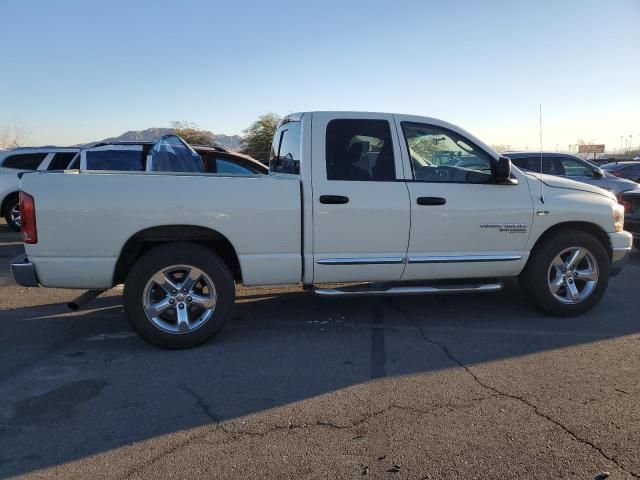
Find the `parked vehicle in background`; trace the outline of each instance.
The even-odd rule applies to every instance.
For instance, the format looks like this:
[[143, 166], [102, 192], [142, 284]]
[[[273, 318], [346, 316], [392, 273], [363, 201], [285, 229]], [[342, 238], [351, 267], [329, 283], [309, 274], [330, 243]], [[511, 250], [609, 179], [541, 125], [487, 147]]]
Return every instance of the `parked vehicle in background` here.
[[[72, 164], [72, 168], [78, 168], [83, 171], [94, 170], [164, 172], [238, 174], [242, 175], [253, 174], [268, 174], [267, 166], [246, 155], [230, 151], [220, 147], [202, 146], [191, 146], [178, 136], [172, 135], [165, 135], [155, 142], [130, 142], [102, 143], [82, 150]], [[179, 150], [183, 155], [176, 154]]]
[[[21, 179], [25, 254], [11, 262], [14, 277], [20, 285], [91, 289], [82, 300], [124, 282], [123, 303], [132, 327], [151, 343], [173, 348], [190, 347], [215, 335], [230, 316], [235, 297], [235, 282], [247, 285], [300, 284], [320, 295], [329, 296], [489, 292], [502, 289], [504, 277], [519, 277], [525, 294], [536, 307], [549, 314], [567, 316], [586, 312], [599, 302], [611, 276], [619, 272], [632, 244], [632, 235], [623, 230], [624, 210], [611, 193], [583, 182], [511, 169], [511, 161], [459, 127], [433, 118], [368, 112], [310, 112], [289, 115], [281, 121], [274, 135], [268, 175], [216, 175], [204, 173], [116, 172], [87, 171], [24, 175]], [[192, 161], [192, 154], [185, 149], [176, 150], [182, 161]], [[344, 288], [326, 288], [326, 284], [352, 283]], [[164, 151], [154, 147], [151, 157]]]
[[514, 165], [524, 170], [540, 173], [542, 161], [542, 173], [562, 177], [596, 186], [611, 192], [618, 198], [623, 192], [640, 188], [638, 184], [629, 180], [613, 176], [590, 162], [568, 154], [545, 152], [507, 152], [503, 154], [510, 158]]
[[625, 210], [625, 230], [629, 231], [633, 236], [633, 244], [636, 249], [640, 250], [640, 191], [632, 191], [623, 193], [620, 199], [620, 202], [623, 206]]
[[622, 162], [610, 163], [606, 164], [601, 167], [604, 171], [609, 173], [615, 176], [620, 178], [624, 178], [636, 182], [640, 182], [640, 162], [636, 161], [624, 161]]
[[29, 147], [27, 148], [18, 148], [6, 151], [0, 151], [0, 212], [10, 227], [16, 231], [20, 230], [21, 222], [18, 193], [19, 189], [18, 173], [37, 170], [62, 170], [68, 167], [71, 161], [78, 151], [78, 148], [47, 147], [35, 148]]

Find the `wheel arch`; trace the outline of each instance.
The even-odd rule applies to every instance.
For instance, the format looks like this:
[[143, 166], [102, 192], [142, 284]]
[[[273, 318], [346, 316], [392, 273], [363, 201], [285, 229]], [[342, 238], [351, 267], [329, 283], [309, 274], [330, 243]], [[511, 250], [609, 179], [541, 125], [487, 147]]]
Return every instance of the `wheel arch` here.
[[217, 231], [207, 227], [188, 225], [165, 225], [148, 228], [135, 233], [126, 241], [121, 250], [114, 271], [113, 284], [116, 285], [124, 282], [131, 268], [138, 259], [148, 251], [156, 246], [170, 242], [183, 241], [188, 241], [203, 245], [218, 255], [225, 263], [236, 281], [241, 282], [242, 278], [239, 260], [235, 249], [227, 237]]
[[563, 222], [551, 226], [540, 235], [536, 240], [531, 250], [528, 262], [533, 258], [533, 254], [537, 248], [541, 245], [549, 238], [564, 230], [578, 230], [592, 235], [601, 243], [607, 252], [607, 253], [611, 262], [613, 252], [611, 243], [608, 234], [598, 225], [593, 223], [580, 221], [574, 221], [572, 222]]

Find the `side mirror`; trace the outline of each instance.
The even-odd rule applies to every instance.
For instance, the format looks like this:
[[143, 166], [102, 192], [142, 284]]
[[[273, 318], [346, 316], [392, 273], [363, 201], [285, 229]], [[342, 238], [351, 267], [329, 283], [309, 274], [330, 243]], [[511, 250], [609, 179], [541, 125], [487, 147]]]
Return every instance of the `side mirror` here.
[[493, 170], [494, 176], [496, 183], [501, 184], [509, 184], [514, 185], [518, 183], [517, 179], [511, 178], [511, 163], [510, 158], [504, 156], [500, 156], [499, 159], [493, 162]]
[[593, 173], [595, 178], [604, 178], [605, 176], [605, 175], [604, 171], [600, 168], [594, 168]]

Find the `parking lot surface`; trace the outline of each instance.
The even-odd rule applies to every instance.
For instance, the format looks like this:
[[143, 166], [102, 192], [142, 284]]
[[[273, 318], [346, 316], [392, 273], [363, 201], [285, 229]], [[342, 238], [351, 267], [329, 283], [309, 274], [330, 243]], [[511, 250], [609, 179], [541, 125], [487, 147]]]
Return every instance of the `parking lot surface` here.
[[567, 319], [545, 317], [531, 310], [513, 281], [501, 292], [492, 294], [353, 299], [322, 299], [292, 288], [238, 289], [238, 302], [231, 321], [217, 337], [198, 348], [172, 352], [148, 345], [132, 332], [123, 313], [120, 290], [112, 289], [79, 312], [70, 312], [65, 305], [78, 291], [23, 288], [12, 283], [7, 262], [23, 250], [18, 237], [0, 225], [0, 477], [19, 475], [35, 478], [390, 478], [397, 479], [544, 478], [640, 478], [640, 255], [635, 251], [624, 272], [613, 280], [601, 304], [583, 317]]

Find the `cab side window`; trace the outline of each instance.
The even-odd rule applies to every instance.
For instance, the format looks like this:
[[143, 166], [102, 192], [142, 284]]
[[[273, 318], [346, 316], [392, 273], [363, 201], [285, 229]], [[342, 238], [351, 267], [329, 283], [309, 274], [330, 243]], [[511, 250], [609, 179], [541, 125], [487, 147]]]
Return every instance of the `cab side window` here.
[[383, 120], [338, 119], [328, 122], [326, 133], [326, 171], [328, 180], [359, 181], [395, 181], [395, 166], [390, 127], [388, 122]]
[[402, 127], [411, 162], [413, 176], [414, 180], [426, 182], [455, 183], [490, 183], [493, 179], [491, 164], [491, 156], [472, 144], [466, 139], [458, 134], [445, 128], [432, 125], [403, 122]]

